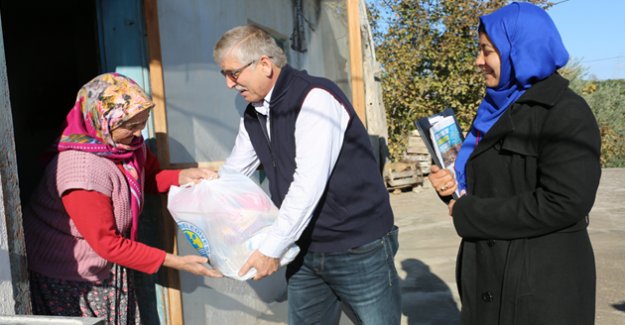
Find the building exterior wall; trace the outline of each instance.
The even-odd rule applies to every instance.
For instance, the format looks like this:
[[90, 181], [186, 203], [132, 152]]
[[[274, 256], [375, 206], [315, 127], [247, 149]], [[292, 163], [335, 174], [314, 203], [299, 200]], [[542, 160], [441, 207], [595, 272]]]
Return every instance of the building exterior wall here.
[[[345, 0], [301, 0], [300, 24], [305, 51], [291, 49], [295, 18], [293, 5], [298, 1], [286, 0], [240, 0], [224, 1], [190, 0], [183, 3], [175, 0], [158, 0], [158, 17], [166, 103], [169, 146], [171, 163], [206, 162], [225, 160], [233, 146], [239, 124], [239, 119], [247, 104], [236, 92], [227, 88], [219, 67], [213, 60], [212, 54], [215, 43], [224, 32], [238, 25], [255, 24], [270, 32], [284, 48], [290, 65], [299, 69], [306, 69], [310, 74], [326, 77], [334, 81], [350, 96], [348, 59], [349, 53]], [[283, 269], [276, 274], [260, 281], [241, 282], [236, 280], [203, 278], [180, 272], [184, 320], [186, 325], [213, 323], [235, 324], [255, 324], [261, 322], [286, 322], [286, 283]], [[178, 232], [178, 248], [180, 254], [196, 254], [182, 233]]]
[[[234, 26], [251, 23], [261, 26], [273, 34], [284, 47], [291, 65], [299, 69], [306, 69], [312, 75], [323, 76], [335, 81], [350, 97], [349, 52], [345, 0], [234, 0], [228, 1], [190, 0], [183, 3], [175, 0], [158, 0], [158, 8], [168, 116], [171, 163], [218, 161], [226, 158], [233, 146], [240, 116], [247, 104], [235, 92], [228, 90], [216, 64], [212, 58], [212, 48], [221, 34]], [[27, 314], [31, 311], [23, 236], [14, 140], [3, 42], [0, 36], [0, 137], [2, 152], [0, 161], [0, 266], [0, 314]], [[226, 279], [211, 280], [181, 273], [185, 324], [228, 323], [286, 322], [286, 286], [283, 270], [272, 277], [256, 282], [242, 282]], [[121, 1], [98, 1], [99, 32], [103, 71], [117, 71], [132, 77], [149, 90], [145, 62], [139, 41], [127, 38], [142, 33], [140, 18], [140, 0], [132, 1], [132, 7]], [[291, 49], [294, 26], [297, 22], [300, 28], [305, 50]], [[180, 254], [195, 253], [179, 232]], [[300, 20], [295, 19], [293, 5], [301, 4]], [[164, 310], [163, 301], [157, 299], [159, 313]]]
[[293, 9], [291, 0], [243, 0], [221, 1], [193, 0], [182, 3], [174, 0], [159, 0], [158, 13], [165, 91], [171, 163], [218, 161], [225, 159], [233, 146], [239, 119], [246, 105], [237, 93], [226, 88], [224, 79], [212, 57], [213, 46], [224, 31], [236, 26], [250, 23], [263, 27], [284, 45], [290, 64], [297, 68], [306, 69], [311, 74], [325, 76], [337, 82], [349, 96], [347, 38], [345, 17], [341, 22], [336, 17], [341, 15], [343, 0], [313, 0], [303, 1], [307, 51], [302, 53], [290, 49], [290, 39], [293, 29]]
[[0, 158], [0, 314], [9, 315], [26, 313], [30, 311], [30, 299], [26, 266], [26, 259], [22, 224], [16, 161], [9, 91], [3, 37], [0, 22], [0, 143], [1, 153]]

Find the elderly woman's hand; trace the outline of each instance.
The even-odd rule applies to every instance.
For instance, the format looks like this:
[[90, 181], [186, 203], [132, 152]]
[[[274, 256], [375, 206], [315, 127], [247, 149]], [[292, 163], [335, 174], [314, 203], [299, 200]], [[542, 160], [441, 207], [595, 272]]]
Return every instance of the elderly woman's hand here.
[[180, 171], [179, 178], [179, 184], [197, 183], [204, 179], [213, 180], [211, 179], [216, 179], [220, 176], [216, 172], [210, 169], [206, 168], [187, 168], [189, 169], [184, 169]]
[[180, 256], [167, 253], [164, 260], [163, 265], [164, 266], [188, 272], [197, 275], [209, 277], [218, 278], [223, 277], [223, 274], [216, 269], [210, 268], [207, 266], [208, 260], [206, 257], [195, 255], [190, 255]]
[[447, 169], [442, 169], [435, 165], [434, 164], [431, 168], [430, 174], [428, 175], [428, 179], [437, 193], [441, 196], [447, 196], [452, 195], [456, 191], [457, 187], [457, 183], [451, 171]]

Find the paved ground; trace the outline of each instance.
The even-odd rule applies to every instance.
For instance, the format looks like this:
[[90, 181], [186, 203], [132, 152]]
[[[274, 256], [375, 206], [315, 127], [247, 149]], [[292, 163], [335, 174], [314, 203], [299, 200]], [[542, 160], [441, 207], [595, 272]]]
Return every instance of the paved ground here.
[[[458, 324], [458, 316], [460, 305], [457, 293], [454, 272], [454, 266], [459, 240], [447, 215], [446, 206], [440, 202], [431, 188], [425, 188], [417, 191], [391, 195], [391, 200], [396, 217], [396, 222], [400, 227], [400, 249], [395, 260], [402, 279], [403, 317], [402, 324], [416, 325], [427, 324], [435, 325]], [[601, 325], [625, 324], [625, 169], [604, 169], [596, 202], [590, 215], [591, 221], [589, 230], [595, 253], [597, 268], [597, 307], [596, 324]]]
[[[456, 256], [459, 241], [447, 212], [447, 208], [438, 198], [432, 189], [427, 187], [397, 194], [391, 194], [391, 201], [396, 217], [396, 223], [400, 228], [400, 248], [396, 258], [396, 264], [402, 280], [402, 325], [458, 325], [460, 303], [457, 293], [454, 273]], [[597, 269], [597, 302], [596, 325], [615, 325], [625, 324], [625, 169], [604, 169], [596, 202], [590, 215], [591, 220], [589, 230], [595, 253]], [[286, 324], [286, 303], [273, 310], [279, 320], [276, 324]], [[344, 316], [341, 321], [341, 325], [353, 324]], [[268, 322], [260, 322], [256, 324], [271, 324]]]

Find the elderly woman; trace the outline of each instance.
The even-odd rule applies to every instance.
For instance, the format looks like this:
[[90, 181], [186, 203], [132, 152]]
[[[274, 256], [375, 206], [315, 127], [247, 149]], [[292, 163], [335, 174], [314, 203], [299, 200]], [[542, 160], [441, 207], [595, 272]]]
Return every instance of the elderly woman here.
[[[595, 303], [595, 269], [593, 253], [587, 230], [589, 212], [593, 204], [600, 177], [600, 136], [594, 116], [584, 100], [568, 88], [568, 83], [556, 70], [567, 63], [568, 55], [554, 24], [543, 9], [528, 3], [513, 3], [480, 18], [479, 35], [479, 52], [475, 63], [485, 78], [486, 94], [455, 163], [456, 180], [449, 171], [433, 167], [429, 179], [438, 193], [448, 204], [455, 228], [462, 240], [457, 267], [458, 283], [462, 304], [461, 317], [463, 324], [593, 324]], [[465, 194], [457, 200], [452, 200], [451, 195], [456, 189]]]
[[76, 103], [67, 116], [65, 128], [53, 147], [53, 156], [46, 167], [44, 176], [24, 212], [24, 225], [34, 313], [44, 315], [103, 317], [111, 324], [139, 324], [140, 319], [134, 293], [131, 269], [154, 274], [162, 265], [204, 276], [219, 277], [221, 273], [206, 266], [207, 259], [200, 256], [177, 256], [137, 242], [137, 225], [142, 206], [144, 189], [153, 192], [166, 192], [171, 186], [217, 176], [209, 170], [195, 168], [178, 171], [160, 171], [157, 161], [147, 148], [141, 134], [154, 104], [139, 86], [129, 78], [111, 72], [94, 78], [79, 90]]

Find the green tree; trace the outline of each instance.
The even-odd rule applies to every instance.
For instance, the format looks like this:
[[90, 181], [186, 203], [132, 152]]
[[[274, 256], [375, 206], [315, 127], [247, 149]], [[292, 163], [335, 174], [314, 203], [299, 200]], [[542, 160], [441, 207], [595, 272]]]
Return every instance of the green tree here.
[[576, 92], [585, 98], [592, 110], [597, 120], [601, 134], [602, 142], [602, 150], [601, 161], [603, 167], [625, 167], [625, 104], [625, 80], [604, 80], [602, 81], [585, 79], [587, 74], [585, 69], [578, 60], [573, 60], [559, 72], [565, 77], [570, 80], [570, 87]]
[[[474, 62], [477, 51], [477, 32], [479, 17], [505, 5], [510, 1], [504, 0], [369, 0], [370, 17], [376, 45], [376, 55], [383, 68], [382, 80], [383, 96], [389, 128], [389, 150], [392, 158], [396, 160], [401, 157], [405, 149], [407, 133], [415, 128], [413, 121], [449, 107], [453, 108], [462, 128], [466, 131], [485, 92], [482, 77], [475, 67]], [[530, 2], [548, 5], [547, 0], [537, 0]]]

